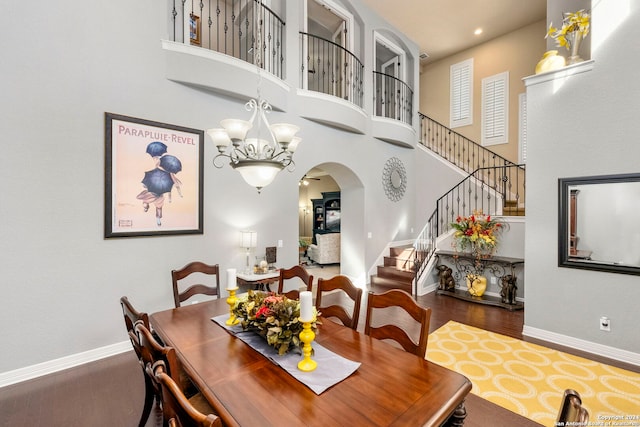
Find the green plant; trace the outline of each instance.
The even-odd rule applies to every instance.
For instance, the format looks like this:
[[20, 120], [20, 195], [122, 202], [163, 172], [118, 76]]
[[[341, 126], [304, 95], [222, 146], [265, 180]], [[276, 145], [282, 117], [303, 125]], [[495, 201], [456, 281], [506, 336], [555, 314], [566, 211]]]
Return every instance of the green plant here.
[[309, 245], [309, 244], [305, 239], [301, 238], [299, 240], [299, 247], [305, 248], [306, 249]]

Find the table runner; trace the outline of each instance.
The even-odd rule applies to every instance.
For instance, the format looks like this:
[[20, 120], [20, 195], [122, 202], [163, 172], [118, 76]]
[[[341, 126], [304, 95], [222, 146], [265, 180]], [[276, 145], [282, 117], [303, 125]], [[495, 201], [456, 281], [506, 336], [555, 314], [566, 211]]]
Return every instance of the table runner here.
[[303, 355], [295, 353], [290, 353], [280, 356], [275, 348], [269, 346], [265, 339], [252, 331], [244, 331], [240, 325], [230, 327], [224, 323], [229, 317], [228, 313], [211, 318], [216, 323], [279, 366], [318, 395], [348, 377], [359, 368], [360, 363], [349, 360], [323, 347], [315, 341], [311, 344], [315, 352], [311, 358], [317, 362], [317, 368], [311, 372], [300, 371], [297, 366]]

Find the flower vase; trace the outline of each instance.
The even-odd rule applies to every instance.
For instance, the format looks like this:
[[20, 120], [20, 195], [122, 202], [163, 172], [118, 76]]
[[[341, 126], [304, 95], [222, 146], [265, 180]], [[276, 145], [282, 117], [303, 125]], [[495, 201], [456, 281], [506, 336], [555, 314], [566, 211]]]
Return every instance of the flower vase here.
[[538, 74], [559, 69], [566, 65], [564, 56], [559, 56], [557, 50], [550, 50], [545, 52], [542, 58], [538, 63], [535, 68], [535, 74]]
[[574, 31], [566, 34], [566, 38], [570, 55], [567, 60], [568, 65], [574, 64], [584, 61], [579, 55], [579, 50], [582, 39], [582, 35], [580, 31]]
[[483, 295], [486, 289], [487, 285], [487, 278], [483, 276], [474, 274], [469, 274], [466, 278], [467, 287], [470, 295], [479, 297]]

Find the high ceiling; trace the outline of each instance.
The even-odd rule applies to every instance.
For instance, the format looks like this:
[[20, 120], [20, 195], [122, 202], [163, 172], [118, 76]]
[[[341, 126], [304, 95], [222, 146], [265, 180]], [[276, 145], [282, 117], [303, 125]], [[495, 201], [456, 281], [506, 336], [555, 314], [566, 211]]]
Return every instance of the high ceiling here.
[[[421, 54], [426, 53], [430, 57], [421, 61], [423, 65], [477, 45], [545, 18], [547, 0], [363, 0], [364, 3], [418, 44]], [[482, 28], [482, 34], [476, 37], [473, 32], [478, 28]]]

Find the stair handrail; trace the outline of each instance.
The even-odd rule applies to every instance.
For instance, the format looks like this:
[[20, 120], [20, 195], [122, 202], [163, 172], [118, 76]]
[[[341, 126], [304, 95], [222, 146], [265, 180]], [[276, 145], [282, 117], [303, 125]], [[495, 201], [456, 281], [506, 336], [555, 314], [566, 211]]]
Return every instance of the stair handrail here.
[[477, 169], [483, 167], [514, 165], [517, 164], [490, 150], [442, 124], [435, 120], [419, 112], [420, 124], [420, 134], [419, 143], [450, 162], [467, 173], [471, 173]]

